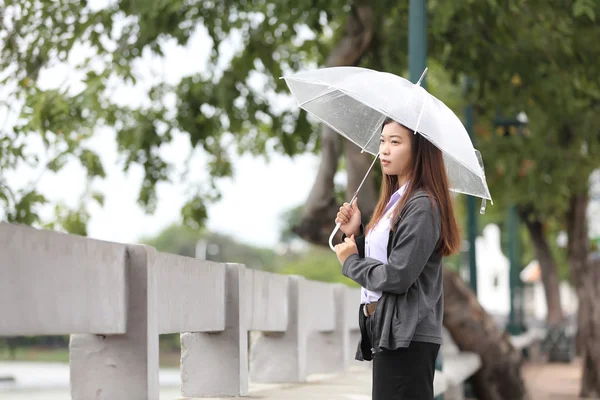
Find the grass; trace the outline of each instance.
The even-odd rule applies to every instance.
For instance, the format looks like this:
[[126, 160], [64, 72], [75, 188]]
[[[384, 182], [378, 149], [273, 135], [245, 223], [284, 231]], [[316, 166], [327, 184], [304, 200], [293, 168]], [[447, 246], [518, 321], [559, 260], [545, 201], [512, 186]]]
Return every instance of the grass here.
[[[45, 362], [52, 362], [69, 363], [69, 350], [66, 348], [55, 348], [33, 347], [23, 347], [17, 349], [15, 354], [14, 361]], [[179, 368], [180, 364], [180, 351], [161, 349], [159, 355], [160, 359], [159, 362], [161, 368]], [[0, 362], [12, 361], [8, 348], [4, 348], [0, 347]]]
[[[15, 353], [14, 360], [17, 361], [53, 362], [58, 362], [69, 363], [69, 351], [65, 348], [55, 348], [33, 347], [27, 347], [25, 348], [17, 348]], [[0, 361], [9, 361], [13, 360], [7, 347], [3, 349], [0, 349]]]

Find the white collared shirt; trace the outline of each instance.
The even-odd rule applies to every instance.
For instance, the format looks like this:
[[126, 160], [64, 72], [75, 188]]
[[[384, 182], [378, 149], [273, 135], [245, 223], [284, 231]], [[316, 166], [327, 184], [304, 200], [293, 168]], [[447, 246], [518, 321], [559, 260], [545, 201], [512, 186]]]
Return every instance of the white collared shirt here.
[[[387, 253], [391, 220], [395, 207], [404, 194], [408, 183], [405, 183], [402, 187], [395, 192], [390, 199], [387, 205], [384, 213], [378, 222], [368, 233], [365, 239], [365, 257], [373, 258], [383, 263], [387, 263], [388, 256]], [[362, 287], [361, 294], [361, 303], [366, 304], [376, 302], [381, 296], [383, 292], [377, 291], [371, 291]]]

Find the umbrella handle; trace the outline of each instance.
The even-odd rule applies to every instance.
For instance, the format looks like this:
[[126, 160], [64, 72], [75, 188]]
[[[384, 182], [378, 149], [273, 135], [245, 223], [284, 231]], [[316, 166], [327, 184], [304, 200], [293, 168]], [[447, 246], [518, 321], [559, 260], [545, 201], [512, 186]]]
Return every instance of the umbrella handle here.
[[341, 227], [341, 223], [338, 222], [336, 225], [335, 229], [334, 229], [329, 238], [329, 245], [332, 251], [336, 251], [335, 250], [333, 243], [333, 239], [336, 234], [340, 228]]
[[[335, 228], [331, 234], [329, 238], [329, 245], [331, 249], [331, 250], [335, 252], [335, 247], [334, 249], [333, 241], [334, 237], [339, 230], [341, 226], [341, 222], [338, 222]], [[352, 204], [356, 198], [361, 187], [364, 182], [364, 178], [362, 182], [350, 201], [350, 204]], [[365, 179], [368, 174], [369, 173], [368, 171], [366, 176], [365, 174]]]
[[[358, 195], [359, 192], [365, 182], [367, 177], [372, 169], [379, 158], [380, 154], [378, 152], [375, 158], [369, 168], [362, 180], [353, 196], [349, 203], [352, 204]], [[332, 251], [336, 251], [333, 245], [333, 239], [335, 235], [339, 230], [341, 226], [341, 222], [338, 222], [335, 228], [331, 234], [329, 238], [329, 246]]]

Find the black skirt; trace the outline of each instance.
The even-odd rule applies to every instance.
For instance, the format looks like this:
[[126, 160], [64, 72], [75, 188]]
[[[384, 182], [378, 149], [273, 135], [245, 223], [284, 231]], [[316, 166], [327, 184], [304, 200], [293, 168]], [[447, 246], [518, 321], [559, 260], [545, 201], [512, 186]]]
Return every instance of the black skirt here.
[[372, 327], [372, 317], [365, 317], [363, 313], [360, 324], [363, 342], [367, 339], [368, 343], [362, 343], [363, 351], [371, 348], [372, 350], [373, 368], [372, 400], [434, 400], [433, 385], [436, 359], [440, 348], [439, 344], [413, 341], [408, 347], [395, 350], [380, 349], [372, 349]]

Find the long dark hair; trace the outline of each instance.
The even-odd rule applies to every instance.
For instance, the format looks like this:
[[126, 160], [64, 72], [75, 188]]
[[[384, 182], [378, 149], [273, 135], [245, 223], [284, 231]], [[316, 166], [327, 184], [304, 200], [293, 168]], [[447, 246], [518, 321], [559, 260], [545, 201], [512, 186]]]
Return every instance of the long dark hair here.
[[[441, 234], [437, 249], [442, 255], [446, 256], [457, 253], [460, 247], [460, 234], [453, 207], [453, 200], [450, 194], [448, 179], [442, 153], [439, 149], [420, 134], [415, 134], [411, 130], [411, 150], [413, 163], [407, 187], [401, 199], [394, 210], [392, 221], [397, 221], [400, 214], [407, 202], [417, 190], [425, 190], [433, 206], [437, 202], [441, 218]], [[392, 195], [399, 189], [398, 176], [383, 174], [380, 197], [367, 228], [367, 232], [374, 227], [381, 218]], [[384, 121], [383, 126], [394, 121], [388, 118]], [[390, 229], [395, 229], [394, 223]]]

